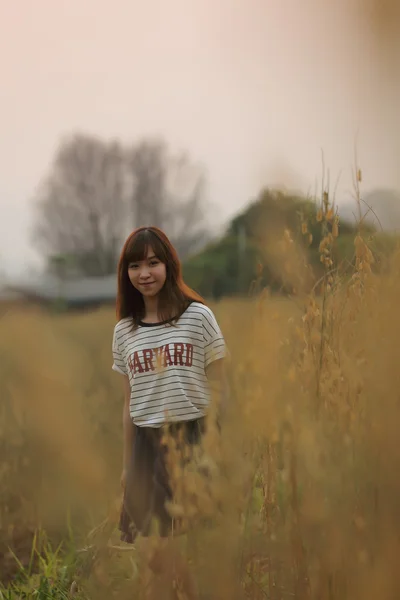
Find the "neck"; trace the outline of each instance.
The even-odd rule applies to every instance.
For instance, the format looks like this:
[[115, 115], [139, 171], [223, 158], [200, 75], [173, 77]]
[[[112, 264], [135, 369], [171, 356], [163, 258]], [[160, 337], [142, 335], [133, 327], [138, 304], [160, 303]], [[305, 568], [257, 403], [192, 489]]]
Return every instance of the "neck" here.
[[145, 309], [145, 317], [158, 317], [158, 300], [157, 296], [153, 297], [143, 297]]

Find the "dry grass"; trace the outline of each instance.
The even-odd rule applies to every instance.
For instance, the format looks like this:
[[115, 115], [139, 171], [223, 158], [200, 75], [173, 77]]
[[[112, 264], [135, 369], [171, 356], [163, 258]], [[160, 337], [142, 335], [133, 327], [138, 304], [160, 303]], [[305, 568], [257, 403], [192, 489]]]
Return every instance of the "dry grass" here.
[[[187, 518], [192, 528], [179, 543], [192, 568], [201, 598], [227, 600], [243, 598], [281, 600], [288, 598], [328, 600], [400, 598], [399, 551], [400, 447], [398, 443], [400, 371], [400, 255], [394, 255], [383, 276], [374, 274], [373, 258], [361, 234], [355, 241], [356, 260], [352, 272], [333, 271], [329, 254], [337, 236], [328, 198], [319, 215], [327, 236], [320, 250], [326, 273], [316, 296], [298, 293], [295, 299], [256, 298], [239, 301], [225, 301], [213, 306], [231, 348], [231, 404], [220, 439], [213, 430], [206, 439], [202, 453], [182, 472], [173, 464], [177, 495], [172, 511]], [[111, 371], [111, 335], [115, 315], [105, 310], [85, 316], [58, 316], [20, 309], [3, 314], [0, 323], [1, 412], [0, 424], [1, 470], [0, 530], [2, 535], [0, 564], [3, 582], [17, 564], [6, 547], [12, 545], [28, 576], [16, 591], [2, 591], [6, 599], [29, 598], [144, 598], [141, 566], [134, 551], [118, 548], [118, 542], [110, 542], [118, 515], [122, 393], [118, 376]], [[288, 258], [281, 261], [288, 279], [307, 280], [307, 265], [299, 261], [289, 234], [284, 235], [280, 251]], [[29, 557], [33, 533], [38, 527], [47, 532], [52, 546], [36, 541], [43, 555], [40, 565]], [[157, 597], [188, 598], [179, 587], [179, 574], [175, 574], [172, 595], [168, 597], [166, 583]], [[54, 546], [62, 540], [63, 548], [58, 555]], [[86, 543], [92, 548], [78, 552]], [[295, 270], [289, 262], [295, 256]], [[203, 475], [205, 466], [211, 478]]]

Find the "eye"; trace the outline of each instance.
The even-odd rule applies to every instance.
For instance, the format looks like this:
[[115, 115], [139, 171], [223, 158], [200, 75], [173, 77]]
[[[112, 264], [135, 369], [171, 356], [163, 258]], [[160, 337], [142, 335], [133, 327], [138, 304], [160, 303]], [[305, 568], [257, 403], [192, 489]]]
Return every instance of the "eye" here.
[[128, 265], [128, 269], [134, 269], [138, 268], [138, 264], [136, 263], [131, 263]]
[[150, 261], [150, 266], [155, 266], [159, 264], [159, 261], [156, 259], [152, 259], [154, 260]]

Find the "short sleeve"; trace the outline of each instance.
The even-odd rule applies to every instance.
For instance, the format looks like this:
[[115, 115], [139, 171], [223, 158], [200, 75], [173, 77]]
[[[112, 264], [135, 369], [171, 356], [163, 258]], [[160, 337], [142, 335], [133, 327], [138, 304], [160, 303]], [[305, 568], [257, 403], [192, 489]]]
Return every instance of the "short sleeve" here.
[[205, 355], [205, 367], [217, 360], [225, 358], [227, 354], [226, 345], [222, 332], [212, 311], [208, 308], [203, 313], [203, 332], [205, 343], [204, 349]]
[[123, 375], [128, 375], [124, 359], [123, 358], [118, 341], [117, 333], [115, 327], [114, 330], [112, 344], [113, 361], [112, 370], [113, 370]]

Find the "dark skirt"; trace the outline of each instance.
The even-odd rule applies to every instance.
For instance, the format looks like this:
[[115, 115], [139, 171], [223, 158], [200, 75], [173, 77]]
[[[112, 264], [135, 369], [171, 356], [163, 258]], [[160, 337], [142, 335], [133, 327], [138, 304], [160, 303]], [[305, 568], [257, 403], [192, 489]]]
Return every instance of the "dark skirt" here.
[[[121, 533], [121, 540], [132, 544], [139, 533], [147, 538], [150, 534], [155, 519], [158, 523], [158, 532], [161, 537], [167, 537], [172, 531], [173, 520], [166, 508], [166, 502], [171, 501], [174, 496], [170, 484], [166, 461], [167, 449], [162, 442], [162, 436], [166, 433], [165, 428], [136, 427], [130, 465], [129, 464], [119, 525]], [[199, 444], [205, 429], [205, 420], [203, 418], [197, 420], [168, 425], [168, 432], [176, 440], [182, 440], [178, 447], [183, 454], [185, 447]]]

